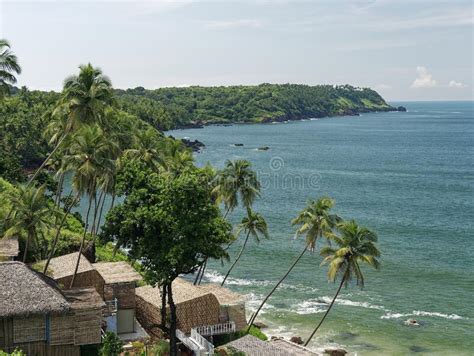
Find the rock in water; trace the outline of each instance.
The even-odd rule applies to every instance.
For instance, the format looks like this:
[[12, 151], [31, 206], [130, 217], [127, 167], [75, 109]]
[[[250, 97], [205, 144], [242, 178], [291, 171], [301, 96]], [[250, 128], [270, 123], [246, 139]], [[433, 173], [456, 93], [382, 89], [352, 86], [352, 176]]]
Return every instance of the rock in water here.
[[299, 345], [302, 345], [304, 343], [301, 337], [297, 336], [292, 336], [294, 337], [291, 337], [290, 341]]
[[347, 354], [348, 353], [345, 349], [339, 348], [327, 348], [323, 351], [326, 353], [332, 356], [343, 356]]
[[265, 151], [270, 149], [270, 147], [266, 146], [261, 147], [257, 148], [257, 149], [261, 151]]
[[420, 325], [417, 320], [413, 319], [409, 319], [405, 321], [405, 325], [414, 326], [418, 326]]
[[403, 106], [398, 106], [397, 111], [401, 112], [405, 112], [408, 110]]

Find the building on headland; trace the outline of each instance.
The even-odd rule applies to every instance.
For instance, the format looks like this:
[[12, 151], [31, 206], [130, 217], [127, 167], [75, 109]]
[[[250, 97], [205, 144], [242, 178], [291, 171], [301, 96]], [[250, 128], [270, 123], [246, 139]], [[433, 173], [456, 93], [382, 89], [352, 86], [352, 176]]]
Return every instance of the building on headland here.
[[21, 262], [0, 262], [0, 349], [8, 352], [18, 349], [22, 350], [28, 355], [44, 356], [49, 355], [79, 356], [81, 346], [100, 343], [101, 339], [102, 309], [106, 306], [101, 297], [94, 288], [80, 288], [61, 291], [53, 280], [46, 276], [33, 270]]

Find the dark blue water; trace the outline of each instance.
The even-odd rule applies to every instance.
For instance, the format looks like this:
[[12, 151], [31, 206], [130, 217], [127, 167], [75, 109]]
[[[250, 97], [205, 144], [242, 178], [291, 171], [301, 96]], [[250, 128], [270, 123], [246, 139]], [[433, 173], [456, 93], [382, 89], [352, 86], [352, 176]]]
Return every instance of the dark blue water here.
[[[378, 273], [365, 268], [366, 286], [362, 291], [354, 286], [342, 291], [340, 298], [312, 345], [316, 349], [329, 345], [341, 345], [358, 354], [408, 354], [418, 352], [429, 354], [470, 354], [474, 349], [474, 228], [474, 133], [473, 102], [409, 102], [404, 104], [409, 112], [363, 114], [359, 117], [344, 117], [275, 124], [221, 126], [172, 131], [171, 135], [201, 140], [207, 147], [195, 157], [200, 165], [209, 162], [221, 168], [226, 159], [249, 159], [258, 172], [264, 189], [254, 209], [266, 217], [272, 238], [259, 244], [253, 241], [233, 273], [229, 287], [249, 296], [249, 308], [254, 308], [303, 247], [303, 240], [294, 240], [294, 230], [289, 221], [305, 206], [306, 200], [328, 195], [336, 200], [335, 212], [348, 219], [354, 219], [379, 233], [383, 267]], [[262, 319], [270, 325], [269, 333], [306, 337], [322, 315], [328, 300], [335, 292], [338, 286], [327, 283], [325, 267], [320, 267], [321, 258], [316, 254], [305, 257], [265, 308]], [[213, 262], [206, 277], [214, 281], [220, 280], [227, 267]], [[418, 320], [421, 325], [417, 327], [405, 326], [404, 321], [410, 318]], [[236, 210], [231, 218], [237, 223], [244, 213]], [[237, 242], [230, 254], [235, 255], [240, 246]], [[270, 146], [268, 151], [255, 150], [262, 146]], [[243, 143], [244, 147], [234, 147], [233, 143]]]

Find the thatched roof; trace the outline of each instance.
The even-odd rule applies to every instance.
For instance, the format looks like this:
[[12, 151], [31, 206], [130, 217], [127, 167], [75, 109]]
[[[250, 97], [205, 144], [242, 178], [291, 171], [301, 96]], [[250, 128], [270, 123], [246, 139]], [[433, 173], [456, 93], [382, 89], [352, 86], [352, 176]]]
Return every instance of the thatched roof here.
[[[176, 278], [172, 285], [173, 291], [173, 298], [176, 304], [178, 304], [190, 300], [206, 295], [211, 294], [218, 299], [220, 305], [225, 305], [239, 302], [243, 300], [241, 296], [215, 284], [211, 284], [196, 286], [189, 282], [181, 278]], [[136, 294], [148, 302], [158, 307], [161, 307], [161, 293], [159, 288], [147, 285], [136, 289]]]
[[[50, 275], [54, 280], [61, 278], [72, 276], [74, 272], [79, 252], [76, 252], [57, 257], [51, 259], [49, 266], [48, 272], [51, 271]], [[94, 269], [94, 268], [84, 255], [81, 255], [79, 267], [77, 273], [81, 273], [89, 271]]]
[[314, 352], [303, 346], [284, 339], [282, 338], [272, 338], [269, 342], [280, 349], [285, 350], [287, 355], [303, 356], [307, 356], [318, 355], [318, 353]]
[[18, 239], [14, 238], [0, 238], [0, 257], [17, 257], [19, 253], [19, 246]]
[[34, 271], [24, 264], [20, 262], [4, 262], [0, 264], [0, 317], [21, 316], [25, 316], [37, 314], [56, 313], [60, 313], [68, 311], [71, 307], [59, 290], [50, 279]]
[[249, 356], [257, 356], [266, 355], [279, 356], [298, 355], [296, 354], [288, 353], [287, 351], [276, 346], [266, 341], [263, 341], [251, 335], [246, 335], [223, 346], [230, 346], [244, 353]]
[[136, 272], [134, 268], [127, 263], [128, 262], [103, 262], [95, 263], [92, 265], [98, 272], [102, 277], [106, 284], [124, 283], [131, 282], [135, 282], [141, 280], [142, 278], [139, 273]]
[[101, 297], [94, 288], [85, 288], [83, 289], [75, 289], [67, 290], [63, 291], [67, 301], [69, 302], [73, 310], [82, 309], [100, 308], [105, 307], [105, 304]]

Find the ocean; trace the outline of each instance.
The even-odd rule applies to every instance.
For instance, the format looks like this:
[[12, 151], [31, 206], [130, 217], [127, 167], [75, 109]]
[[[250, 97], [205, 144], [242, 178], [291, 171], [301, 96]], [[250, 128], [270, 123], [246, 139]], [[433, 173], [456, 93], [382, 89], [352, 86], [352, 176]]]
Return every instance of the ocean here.
[[[290, 222], [310, 199], [328, 196], [336, 200], [335, 212], [347, 219], [353, 219], [377, 232], [382, 253], [382, 268], [377, 272], [363, 266], [366, 284], [362, 291], [355, 284], [343, 289], [333, 309], [309, 346], [319, 351], [328, 346], [341, 346], [354, 355], [404, 355], [411, 354], [466, 355], [474, 353], [474, 121], [473, 102], [399, 102], [391, 104], [407, 106], [408, 112], [371, 113], [355, 117], [335, 117], [273, 124], [220, 126], [170, 131], [173, 136], [200, 140], [207, 146], [195, 156], [199, 166], [208, 163], [222, 168], [226, 160], [245, 159], [250, 160], [262, 183], [262, 195], [253, 208], [267, 219], [271, 239], [250, 242], [241, 260], [232, 273], [226, 286], [247, 296], [249, 313], [254, 309], [303, 248], [303, 238], [296, 239]], [[269, 301], [259, 319], [269, 326], [264, 331], [270, 335], [307, 337], [322, 315], [338, 286], [327, 281], [325, 266], [320, 266], [321, 258], [316, 251], [313, 255], [307, 254]], [[204, 279], [214, 282], [220, 282], [230, 264], [210, 263]], [[238, 209], [229, 216], [237, 224], [245, 213]], [[231, 256], [236, 256], [241, 244], [241, 240], [230, 249]], [[406, 319], [416, 319], [420, 326], [406, 326]], [[269, 150], [257, 150], [266, 145]]]

